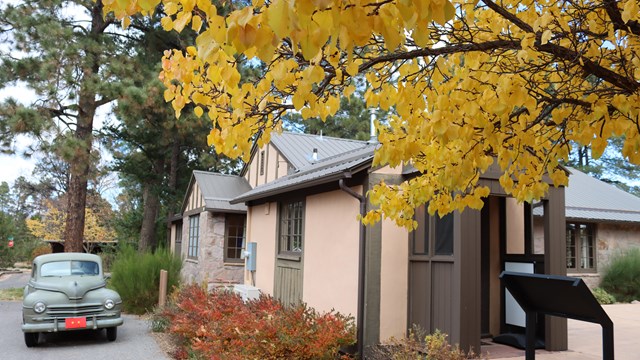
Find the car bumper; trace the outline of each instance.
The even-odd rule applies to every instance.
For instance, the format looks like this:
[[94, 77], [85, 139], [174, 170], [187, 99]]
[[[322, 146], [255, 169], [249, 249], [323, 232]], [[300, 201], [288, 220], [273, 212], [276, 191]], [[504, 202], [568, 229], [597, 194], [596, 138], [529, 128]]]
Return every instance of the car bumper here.
[[68, 331], [106, 328], [119, 326], [123, 324], [123, 319], [121, 316], [108, 318], [99, 318], [90, 316], [86, 318], [86, 327], [80, 328], [67, 329], [65, 325], [65, 318], [59, 318], [55, 319], [52, 321], [42, 322], [34, 321], [22, 324], [22, 332], [49, 332]]

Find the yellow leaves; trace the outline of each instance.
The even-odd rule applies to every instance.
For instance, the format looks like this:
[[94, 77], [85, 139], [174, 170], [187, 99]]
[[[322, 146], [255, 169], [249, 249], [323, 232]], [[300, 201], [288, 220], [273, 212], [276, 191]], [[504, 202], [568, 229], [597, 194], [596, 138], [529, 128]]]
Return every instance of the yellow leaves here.
[[292, 18], [291, 14], [293, 10], [291, 1], [281, 0], [275, 0], [265, 12], [268, 24], [278, 38], [283, 38], [288, 35], [293, 27]]
[[623, 10], [621, 14], [622, 20], [626, 23], [630, 21], [631, 20], [637, 20], [640, 18], [639, 13], [640, 15], [640, 5], [637, 0], [627, 0], [623, 8]]
[[553, 34], [552, 31], [547, 29], [542, 33], [541, 40], [541, 44], [544, 45], [548, 43], [551, 38]]
[[[499, 179], [506, 192], [523, 202], [543, 196], [548, 185], [542, 180], [547, 174], [555, 185], [563, 184], [564, 176], [557, 166], [569, 154], [567, 139], [591, 147], [596, 156], [603, 152], [612, 133], [626, 136], [623, 154], [633, 161], [640, 162], [640, 142], [634, 122], [640, 115], [640, 95], [621, 89], [606, 79], [587, 76], [587, 60], [607, 70], [615, 78], [640, 79], [640, 41], [625, 29], [616, 29], [600, 11], [580, 11], [585, 2], [501, 2], [509, 17], [472, 2], [438, 0], [345, 1], [331, 0], [253, 0], [252, 5], [219, 17], [210, 0], [164, 0], [163, 28], [178, 31], [190, 27], [199, 32], [193, 48], [172, 52], [163, 59], [162, 81], [166, 84], [165, 99], [171, 102], [178, 116], [188, 106], [198, 117], [207, 114], [213, 124], [207, 140], [218, 151], [233, 156], [248, 156], [252, 137], [259, 130], [279, 127], [281, 110], [293, 107], [304, 119], [328, 117], [340, 110], [339, 94], [349, 97], [361, 89], [367, 106], [390, 112], [378, 125], [381, 146], [374, 159], [376, 165], [411, 163], [419, 171], [415, 180], [396, 186], [386, 185], [373, 188], [371, 195], [382, 208], [365, 216], [362, 221], [375, 221], [386, 215], [411, 228], [413, 207], [428, 203], [429, 212], [442, 214], [467, 207], [478, 208], [489, 190], [479, 186], [479, 177], [493, 165], [506, 173]], [[143, 9], [135, 1], [104, 1], [104, 5], [121, 16]], [[625, 22], [638, 19], [638, 0], [621, 0], [618, 7]], [[252, 73], [250, 79], [242, 79], [237, 66], [246, 59], [267, 69], [264, 75]], [[544, 52], [550, 43], [581, 55], [573, 61]], [[488, 51], [472, 50], [473, 43], [499, 48]], [[513, 22], [511, 17], [532, 26], [532, 32]], [[412, 56], [414, 50], [422, 50], [429, 55]], [[435, 55], [444, 46], [443, 55]]]
[[598, 138], [593, 139], [591, 143], [591, 154], [594, 159], [597, 159], [601, 157], [608, 143], [607, 140], [600, 137], [596, 137]]

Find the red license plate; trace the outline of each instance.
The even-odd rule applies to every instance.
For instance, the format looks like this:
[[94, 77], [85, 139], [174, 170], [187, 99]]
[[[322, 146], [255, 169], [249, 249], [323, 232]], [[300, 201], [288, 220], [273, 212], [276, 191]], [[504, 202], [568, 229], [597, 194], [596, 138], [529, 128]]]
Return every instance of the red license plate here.
[[69, 318], [65, 319], [65, 327], [68, 329], [86, 328], [86, 318], [84, 317], [81, 317], [77, 318]]

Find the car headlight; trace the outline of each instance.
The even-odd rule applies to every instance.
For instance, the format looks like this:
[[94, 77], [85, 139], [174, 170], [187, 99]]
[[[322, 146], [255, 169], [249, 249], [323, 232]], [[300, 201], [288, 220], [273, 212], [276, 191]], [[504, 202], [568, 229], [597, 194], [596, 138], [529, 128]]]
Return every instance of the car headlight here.
[[43, 313], [46, 309], [46, 305], [42, 302], [37, 302], [34, 306], [33, 308], [36, 313], [39, 314]]
[[104, 304], [104, 305], [107, 310], [110, 310], [114, 308], [115, 304], [115, 302], [111, 299], [107, 299]]

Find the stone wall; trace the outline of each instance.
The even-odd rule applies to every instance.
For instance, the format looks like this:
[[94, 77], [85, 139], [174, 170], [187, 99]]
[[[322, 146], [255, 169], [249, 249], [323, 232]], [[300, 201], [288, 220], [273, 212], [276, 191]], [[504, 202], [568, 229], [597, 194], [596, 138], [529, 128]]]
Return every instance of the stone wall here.
[[190, 283], [194, 282], [201, 283], [207, 283], [209, 287], [215, 287], [227, 284], [243, 283], [243, 264], [224, 264], [225, 222], [225, 215], [220, 213], [204, 212], [200, 213], [200, 221], [199, 246], [198, 259], [191, 259], [187, 257], [188, 251], [189, 222], [187, 218], [183, 223], [183, 231], [182, 252], [185, 258], [182, 273], [183, 281]]
[[[596, 273], [569, 273], [566, 275], [580, 277], [591, 288], [599, 286], [600, 280], [612, 257], [632, 247], [640, 247], [640, 225], [636, 224], [612, 223], [598, 223], [596, 226]], [[544, 245], [544, 236], [542, 222], [539, 218], [534, 218], [534, 241], [536, 252], [543, 251]]]

